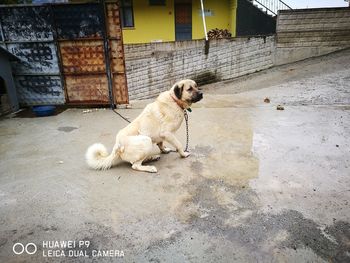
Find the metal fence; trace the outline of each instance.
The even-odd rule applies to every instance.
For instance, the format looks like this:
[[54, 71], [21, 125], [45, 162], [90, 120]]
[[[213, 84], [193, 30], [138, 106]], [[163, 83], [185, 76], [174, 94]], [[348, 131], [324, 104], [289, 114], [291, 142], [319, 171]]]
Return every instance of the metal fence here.
[[51, 104], [106, 104], [110, 103], [119, 104], [128, 103], [128, 96], [124, 60], [124, 56], [118, 3], [63, 4], [24, 6], [0, 6], [0, 44], [22, 60], [13, 64], [16, 85], [20, 103], [24, 105]]
[[281, 0], [248, 0], [251, 2], [263, 11], [270, 15], [275, 16], [276, 16], [279, 10], [292, 10], [292, 8], [287, 4]]

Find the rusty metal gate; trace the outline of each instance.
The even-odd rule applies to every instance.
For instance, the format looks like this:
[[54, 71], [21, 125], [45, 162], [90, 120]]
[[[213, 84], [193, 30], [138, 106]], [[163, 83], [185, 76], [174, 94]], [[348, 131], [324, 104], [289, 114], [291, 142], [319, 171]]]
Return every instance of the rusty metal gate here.
[[49, 104], [124, 104], [128, 103], [128, 96], [125, 69], [123, 46], [118, 3], [61, 4], [32, 6], [0, 6], [0, 44], [22, 60], [14, 64], [15, 80], [20, 103], [24, 105]]

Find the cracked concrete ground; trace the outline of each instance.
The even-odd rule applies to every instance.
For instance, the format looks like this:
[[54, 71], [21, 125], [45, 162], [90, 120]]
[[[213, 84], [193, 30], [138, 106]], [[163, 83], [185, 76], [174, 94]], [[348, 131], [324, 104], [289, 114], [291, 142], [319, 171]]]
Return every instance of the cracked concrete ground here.
[[[155, 164], [160, 172], [153, 174], [132, 171], [129, 164], [124, 164], [107, 171], [91, 171], [84, 164], [84, 152], [91, 143], [100, 142], [112, 149], [115, 133], [127, 124], [112, 111], [100, 109], [84, 114], [82, 109], [69, 109], [56, 116], [44, 118], [7, 118], [0, 121], [0, 262], [310, 262], [350, 262], [350, 180], [349, 176], [350, 152], [350, 49], [326, 56], [271, 69], [229, 82], [212, 84], [204, 87], [205, 99], [196, 106], [190, 116], [190, 148], [192, 155], [186, 159], [180, 159], [176, 153], [165, 154]], [[86, 251], [87, 257], [65, 257], [47, 258], [42, 255], [48, 250], [42, 247], [42, 241], [83, 240], [91, 242]], [[34, 255], [14, 255], [12, 248], [16, 242], [37, 244], [38, 250]], [[93, 249], [112, 250], [124, 250], [124, 258], [90, 256]], [[139, 114], [146, 102], [133, 102], [133, 109], [118, 110], [132, 119]], [[185, 130], [183, 126], [178, 132], [179, 139], [185, 143]], [[285, 111], [276, 111], [277, 104], [284, 105]], [[264, 104], [265, 96], [272, 101]]]

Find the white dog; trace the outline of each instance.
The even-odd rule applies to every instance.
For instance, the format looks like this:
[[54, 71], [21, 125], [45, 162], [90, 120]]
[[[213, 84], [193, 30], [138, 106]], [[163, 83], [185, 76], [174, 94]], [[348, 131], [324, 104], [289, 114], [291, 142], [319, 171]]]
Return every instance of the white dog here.
[[184, 151], [183, 147], [174, 134], [180, 127], [184, 117], [184, 110], [190, 107], [192, 103], [200, 101], [203, 97], [202, 92], [198, 90], [197, 85], [194, 81], [186, 79], [178, 82], [168, 91], [161, 93], [158, 97], [155, 102], [148, 104], [139, 116], [127, 126], [118, 132], [116, 138], [116, 142], [111, 153], [108, 153], [104, 145], [97, 143], [89, 147], [85, 155], [87, 163], [92, 169], [108, 169], [114, 165], [118, 159], [131, 163], [133, 169], [140, 171], [153, 172], [158, 172], [155, 166], [142, 165], [146, 161], [157, 160], [160, 156], [154, 153], [153, 148], [153, 144], [157, 144], [162, 153], [169, 153], [170, 149], [164, 147], [163, 142], [167, 142], [172, 145], [183, 158], [189, 156], [189, 153]]

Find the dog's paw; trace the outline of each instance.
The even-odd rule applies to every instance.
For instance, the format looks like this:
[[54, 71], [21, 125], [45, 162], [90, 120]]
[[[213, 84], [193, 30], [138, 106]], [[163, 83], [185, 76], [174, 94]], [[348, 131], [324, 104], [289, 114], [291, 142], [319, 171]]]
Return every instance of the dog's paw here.
[[167, 154], [173, 151], [171, 148], [165, 147], [161, 150], [162, 153]]
[[190, 154], [189, 152], [183, 152], [181, 155], [182, 158], [186, 158], [191, 155]]
[[149, 171], [151, 173], [157, 173], [157, 168], [154, 166], [149, 166], [148, 172]]

